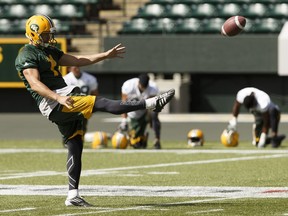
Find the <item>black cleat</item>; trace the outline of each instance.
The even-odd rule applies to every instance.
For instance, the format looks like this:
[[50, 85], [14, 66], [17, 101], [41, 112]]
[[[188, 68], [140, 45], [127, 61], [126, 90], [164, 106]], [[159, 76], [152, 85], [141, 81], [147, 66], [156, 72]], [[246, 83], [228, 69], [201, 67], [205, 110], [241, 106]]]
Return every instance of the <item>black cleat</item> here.
[[161, 112], [164, 107], [167, 103], [171, 101], [171, 100], [175, 94], [175, 89], [172, 89], [168, 90], [168, 91], [161, 94], [155, 97], [156, 101], [156, 105], [154, 109], [152, 110], [155, 112]]
[[72, 206], [87, 207], [92, 207], [94, 206], [85, 201], [82, 197], [77, 196], [71, 199], [66, 199], [65, 204], [67, 206]]
[[161, 149], [161, 146], [160, 141], [157, 141], [155, 142], [153, 147], [155, 148], [153, 149]]
[[284, 135], [278, 135], [278, 136], [271, 138], [271, 142], [272, 148], [278, 148], [281, 144], [281, 142], [287, 137]]

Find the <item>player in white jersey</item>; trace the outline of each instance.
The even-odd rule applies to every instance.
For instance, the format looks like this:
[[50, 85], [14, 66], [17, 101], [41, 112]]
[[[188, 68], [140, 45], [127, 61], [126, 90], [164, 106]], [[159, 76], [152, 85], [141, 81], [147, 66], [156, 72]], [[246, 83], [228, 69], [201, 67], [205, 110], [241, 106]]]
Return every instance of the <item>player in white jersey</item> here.
[[[148, 132], [145, 136], [146, 127], [149, 122], [152, 127], [155, 133], [155, 137], [154, 148], [157, 149], [161, 149], [160, 138], [160, 134], [161, 124], [159, 120], [157, 112], [150, 112], [146, 110], [138, 110], [128, 113], [122, 114], [122, 121], [118, 128], [124, 131], [129, 129], [130, 143], [134, 148], [146, 148], [147, 146]], [[155, 96], [159, 93], [158, 86], [157, 88], [156, 83], [150, 80], [148, 74], [140, 74], [139, 77], [130, 79], [124, 82], [121, 89], [122, 93], [122, 101], [139, 101], [142, 99], [146, 99]]]
[[[272, 102], [268, 94], [263, 91], [253, 87], [247, 87], [238, 91], [235, 102], [234, 103], [232, 112], [233, 116], [229, 122], [228, 129], [236, 130], [237, 124], [237, 119], [242, 103], [246, 109], [254, 115], [255, 119], [253, 126], [253, 137], [252, 144], [261, 148], [265, 147], [267, 144], [271, 143], [273, 148], [276, 148], [280, 146], [282, 141], [285, 137], [285, 135], [278, 136], [278, 128], [280, 120], [281, 113], [279, 107]], [[269, 131], [271, 128], [271, 138], [267, 136]]]
[[82, 93], [86, 95], [98, 95], [98, 83], [97, 78], [93, 76], [86, 72], [80, 70], [80, 68], [76, 66], [73, 66], [69, 68], [69, 73], [67, 74], [63, 77], [65, 81], [68, 85], [72, 85], [80, 87]]

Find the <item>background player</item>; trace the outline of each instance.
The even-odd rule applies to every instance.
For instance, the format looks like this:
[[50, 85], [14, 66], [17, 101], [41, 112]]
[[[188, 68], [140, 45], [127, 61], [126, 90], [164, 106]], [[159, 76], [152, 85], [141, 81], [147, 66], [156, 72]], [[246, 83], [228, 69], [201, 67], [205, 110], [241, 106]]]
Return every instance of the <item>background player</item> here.
[[[282, 141], [285, 137], [285, 135], [278, 136], [278, 128], [280, 120], [281, 113], [278, 105], [274, 104], [271, 100], [268, 94], [263, 91], [253, 87], [247, 87], [238, 91], [235, 102], [234, 103], [232, 112], [233, 116], [229, 122], [228, 129], [236, 130], [237, 124], [237, 118], [240, 111], [241, 104], [244, 104], [245, 108], [254, 115], [255, 121], [253, 125], [253, 137], [252, 144], [262, 148], [267, 144], [271, 142], [273, 148], [276, 148], [280, 146]], [[271, 139], [267, 137], [270, 127], [272, 133]]]
[[[129, 129], [130, 143], [134, 148], [146, 148], [148, 139], [148, 133], [144, 134], [148, 123], [152, 126], [155, 135], [154, 148], [157, 149], [161, 149], [160, 136], [161, 124], [157, 112], [151, 112], [147, 110], [139, 110], [123, 114], [122, 115], [122, 121], [119, 127], [123, 132]], [[157, 87], [155, 82], [151, 81], [149, 76], [145, 73], [139, 75], [139, 77], [133, 78], [128, 80], [123, 83], [121, 91], [122, 91], [122, 101], [139, 101], [143, 99], [151, 98], [159, 93], [158, 87]], [[129, 122], [129, 127], [127, 126]]]

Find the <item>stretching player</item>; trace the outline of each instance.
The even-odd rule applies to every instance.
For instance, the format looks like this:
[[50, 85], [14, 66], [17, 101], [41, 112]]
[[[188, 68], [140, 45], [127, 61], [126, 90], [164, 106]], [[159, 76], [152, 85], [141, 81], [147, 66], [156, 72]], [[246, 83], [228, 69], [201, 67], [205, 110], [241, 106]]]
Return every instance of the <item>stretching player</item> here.
[[[147, 110], [138, 110], [128, 113], [122, 114], [122, 121], [119, 127], [121, 131], [125, 131], [129, 129], [130, 140], [130, 144], [135, 148], [146, 148], [147, 146], [148, 133], [144, 134], [148, 123], [152, 126], [155, 135], [154, 148], [157, 149], [161, 149], [160, 139], [160, 135], [161, 125], [157, 112], [151, 112]], [[130, 79], [124, 82], [122, 86], [122, 101], [138, 101], [142, 99], [150, 98], [156, 96], [159, 92], [158, 88], [155, 83], [150, 80], [148, 75], [144, 73], [139, 75], [139, 77]], [[128, 126], [129, 121], [129, 128]]]
[[[255, 121], [253, 125], [253, 137], [252, 144], [260, 148], [264, 147], [271, 142], [273, 148], [278, 148], [285, 137], [285, 135], [278, 136], [278, 128], [281, 114], [280, 110], [278, 106], [272, 102], [268, 94], [256, 88], [251, 87], [247, 87], [238, 91], [233, 107], [233, 117], [229, 122], [228, 129], [236, 130], [237, 124], [237, 118], [240, 111], [241, 104], [244, 104], [245, 108], [254, 115]], [[271, 129], [271, 138], [267, 137], [270, 127]]]

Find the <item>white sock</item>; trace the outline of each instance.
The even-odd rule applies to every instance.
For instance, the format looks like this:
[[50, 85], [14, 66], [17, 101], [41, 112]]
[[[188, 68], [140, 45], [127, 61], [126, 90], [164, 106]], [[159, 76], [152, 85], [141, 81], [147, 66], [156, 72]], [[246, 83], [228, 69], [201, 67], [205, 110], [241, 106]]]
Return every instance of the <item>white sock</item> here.
[[151, 109], [155, 108], [156, 104], [156, 100], [155, 97], [151, 97], [153, 98], [149, 98], [145, 100], [146, 104], [146, 109]]
[[70, 199], [75, 198], [73, 197], [79, 196], [78, 189], [71, 189], [73, 190], [69, 190], [68, 193], [68, 194], [67, 198]]

